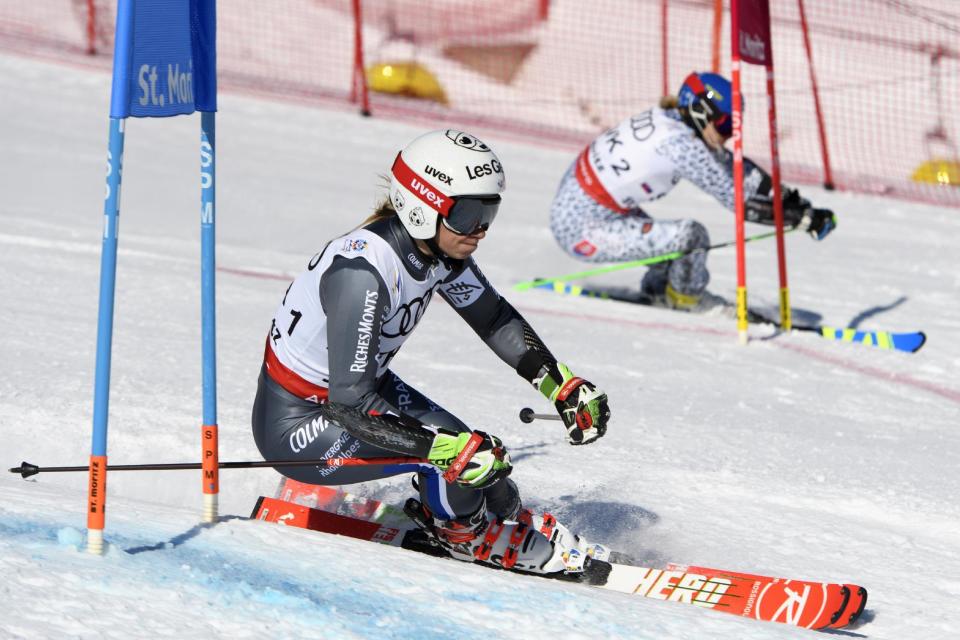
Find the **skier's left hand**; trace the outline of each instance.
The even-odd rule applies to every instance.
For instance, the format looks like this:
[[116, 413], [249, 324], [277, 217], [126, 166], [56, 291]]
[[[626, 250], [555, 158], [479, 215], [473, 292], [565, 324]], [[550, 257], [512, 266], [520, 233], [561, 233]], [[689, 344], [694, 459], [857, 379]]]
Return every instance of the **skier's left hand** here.
[[455, 433], [439, 427], [427, 458], [430, 463], [442, 470], [447, 471], [456, 458], [461, 454], [470, 441], [473, 433], [481, 437], [479, 445], [471, 456], [466, 466], [456, 478], [456, 482], [462, 486], [472, 489], [481, 489], [492, 485], [509, 475], [512, 470], [511, 458], [500, 438], [479, 431]]
[[[567, 366], [557, 362], [556, 372], [545, 374], [537, 383], [538, 389], [553, 402], [567, 430], [567, 438], [570, 444], [575, 445], [590, 444], [605, 434], [610, 415], [607, 395], [587, 380], [574, 376]], [[557, 373], [560, 379], [556, 381]]]
[[806, 231], [816, 240], [822, 240], [837, 227], [837, 222], [836, 216], [830, 209], [822, 209], [808, 208], [804, 213], [799, 226]]

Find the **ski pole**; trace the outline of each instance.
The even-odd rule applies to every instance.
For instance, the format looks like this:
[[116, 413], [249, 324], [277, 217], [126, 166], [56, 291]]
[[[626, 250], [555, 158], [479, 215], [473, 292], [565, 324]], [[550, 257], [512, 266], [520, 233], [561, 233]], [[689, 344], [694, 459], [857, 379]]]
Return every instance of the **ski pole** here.
[[[699, 252], [705, 252], [734, 245], [737, 241], [733, 240], [706, 247], [683, 251], [678, 251], [633, 261], [615, 264], [570, 274], [548, 278], [539, 278], [519, 283], [513, 286], [514, 291], [524, 291], [547, 284], [558, 282], [564, 282], [617, 271], [679, 259], [687, 255]], [[773, 231], [744, 238], [746, 243], [775, 236], [777, 231]], [[787, 229], [783, 233], [790, 233], [796, 229]]]
[[[254, 461], [220, 462], [217, 468], [224, 469], [311, 466], [327, 466], [331, 467], [418, 463], [428, 463], [425, 458], [406, 456], [397, 457], [361, 458], [344, 458], [278, 461]], [[107, 465], [107, 471], [187, 470], [203, 468], [201, 463], [171, 463], [159, 464]], [[7, 469], [11, 473], [18, 473], [25, 478], [41, 473], [62, 472], [82, 472], [89, 471], [89, 466], [74, 466], [42, 467], [23, 461], [20, 466]]]
[[520, 420], [525, 423], [530, 423], [537, 419], [542, 420], [563, 420], [559, 415], [551, 414], [541, 414], [535, 413], [533, 409], [526, 406], [525, 408], [521, 409], [519, 415]]

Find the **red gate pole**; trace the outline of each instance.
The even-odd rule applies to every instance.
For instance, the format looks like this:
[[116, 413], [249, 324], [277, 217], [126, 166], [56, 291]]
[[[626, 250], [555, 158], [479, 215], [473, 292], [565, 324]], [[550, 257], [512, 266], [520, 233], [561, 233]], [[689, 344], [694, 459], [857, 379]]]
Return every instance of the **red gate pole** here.
[[737, 0], [731, 0], [731, 63], [733, 94], [734, 188], [735, 194], [735, 228], [737, 287], [736, 293], [738, 337], [741, 344], [746, 344], [748, 340], [747, 302], [745, 256], [745, 235], [744, 231], [745, 209], [743, 181], [744, 174], [743, 167], [741, 68], [741, 62], [738, 44], [739, 30], [739, 4]]
[[780, 322], [783, 330], [789, 332], [792, 325], [787, 277], [784, 236], [784, 226], [781, 179], [777, 125], [773, 57], [771, 37], [766, 64], [766, 82], [768, 101], [768, 112], [771, 160], [771, 177], [773, 184], [773, 203], [778, 261], [779, 279]]
[[662, 96], [670, 95], [669, 80], [668, 51], [668, 0], [661, 0], [661, 50], [662, 72]]
[[354, 65], [350, 101], [354, 103], [360, 102], [361, 114], [365, 116], [371, 116], [368, 88], [366, 76], [363, 49], [362, 24], [363, 26], [361, 0], [352, 0], [355, 27], [354, 34]]
[[830, 191], [836, 187], [832, 177], [827, 139], [816, 74], [813, 61], [808, 27], [803, 0], [797, 0], [807, 61], [815, 106], [824, 172], [824, 187]]

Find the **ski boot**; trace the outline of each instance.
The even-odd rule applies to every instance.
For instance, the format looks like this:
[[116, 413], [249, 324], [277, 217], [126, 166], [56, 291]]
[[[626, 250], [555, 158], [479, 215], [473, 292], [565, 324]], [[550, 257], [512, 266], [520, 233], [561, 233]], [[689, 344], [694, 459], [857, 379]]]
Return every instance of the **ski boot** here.
[[506, 520], [487, 512], [483, 506], [473, 514], [452, 520], [434, 517], [424, 505], [414, 498], [409, 498], [404, 508], [405, 513], [425, 532], [432, 543], [441, 548], [451, 557], [462, 561], [475, 562], [499, 568], [563, 579], [582, 580], [592, 583], [604, 579], [609, 571], [609, 550], [598, 544], [592, 544], [573, 534], [550, 514], [535, 515], [527, 509], [522, 509], [515, 520]]
[[701, 294], [688, 294], [682, 293], [676, 290], [668, 283], [665, 290], [666, 298], [666, 306], [675, 310], [688, 311], [697, 311], [701, 300]]

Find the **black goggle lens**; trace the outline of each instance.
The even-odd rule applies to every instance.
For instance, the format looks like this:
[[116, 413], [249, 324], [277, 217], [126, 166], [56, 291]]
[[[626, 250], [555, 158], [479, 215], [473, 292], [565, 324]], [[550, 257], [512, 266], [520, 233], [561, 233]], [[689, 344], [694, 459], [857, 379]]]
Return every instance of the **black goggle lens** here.
[[732, 133], [732, 116], [722, 112], [708, 95], [705, 93], [699, 96], [704, 115], [708, 121], [712, 122], [719, 133], [728, 138]]
[[500, 195], [491, 195], [487, 196], [460, 196], [453, 198], [453, 204], [446, 216], [442, 216], [442, 222], [449, 230], [459, 235], [468, 235], [489, 229], [497, 214], [501, 200]]
[[721, 114], [718, 118], [713, 121], [715, 127], [720, 134], [726, 137], [732, 136], [732, 118], [726, 114]]

